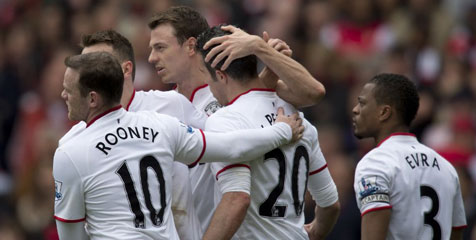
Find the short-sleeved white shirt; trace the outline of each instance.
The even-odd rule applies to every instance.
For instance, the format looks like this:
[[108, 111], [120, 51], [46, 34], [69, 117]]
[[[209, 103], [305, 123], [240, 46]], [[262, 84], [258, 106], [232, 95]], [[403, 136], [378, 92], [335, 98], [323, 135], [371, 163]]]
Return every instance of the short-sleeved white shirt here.
[[145, 111], [136, 113], [127, 112], [117, 106], [91, 122], [89, 126], [58, 147], [54, 160], [53, 173], [55, 181], [55, 218], [60, 221], [71, 222], [85, 221], [91, 239], [178, 239], [170, 209], [172, 192], [172, 168], [174, 159], [188, 163], [192, 163], [204, 153], [204, 137], [202, 132], [180, 123], [175, 119], [165, 115]]
[[[133, 112], [142, 111], [153, 111], [175, 117], [181, 121], [196, 128], [204, 129], [205, 123], [207, 119], [206, 115], [199, 111], [182, 95], [174, 91], [164, 91], [150, 90], [148, 91], [134, 91], [127, 106], [125, 106], [126, 110]], [[180, 218], [183, 222], [179, 224], [187, 225], [187, 233], [181, 232], [181, 236], [192, 239], [196, 239], [200, 238], [203, 232], [193, 203], [193, 199], [191, 190], [192, 188], [190, 180], [188, 167], [179, 162], [174, 162], [173, 175], [173, 196], [172, 200], [173, 210], [176, 216], [180, 216]], [[59, 146], [75, 136], [87, 127], [85, 122], [80, 122], [72, 127], [70, 131], [61, 138], [59, 142]]]
[[[213, 198], [215, 181], [213, 176], [207, 163], [201, 163], [190, 169], [190, 175], [192, 187], [192, 193], [196, 212], [201, 224], [201, 228], [203, 233], [206, 231], [213, 215], [215, 208], [214, 200]], [[209, 116], [216, 112], [221, 106], [212, 94], [209, 86], [205, 84], [196, 88], [193, 92], [189, 100], [190, 100], [197, 110], [201, 111]]]
[[433, 150], [418, 142], [414, 135], [407, 133], [397, 133], [392, 135], [363, 157], [357, 166], [355, 174], [354, 185], [358, 206], [361, 212], [362, 216], [369, 212], [381, 209], [392, 209], [387, 239], [432, 239], [432, 236], [438, 236], [438, 239], [449, 239], [453, 228], [466, 227], [466, 222], [458, 176], [453, 166]]
[[[304, 223], [304, 215], [302, 211], [304, 207], [304, 195], [307, 185], [334, 185], [332, 178], [328, 175], [317, 184], [309, 175], [318, 175], [325, 170], [328, 174], [326, 162], [320, 150], [317, 137], [317, 131], [306, 119], [303, 123], [305, 127], [303, 138], [296, 143], [290, 144], [273, 150], [262, 157], [238, 164], [212, 163], [211, 168], [218, 183], [216, 188], [218, 197], [215, 201], [219, 203], [220, 195], [226, 192], [237, 191], [250, 193], [251, 201], [244, 221], [233, 238], [239, 239], [309, 239], [303, 227]], [[239, 96], [227, 106], [219, 110], [207, 120], [206, 131], [224, 132], [239, 129], [262, 128], [272, 125], [276, 117], [278, 107], [284, 107], [285, 113], [289, 114], [297, 111], [292, 106], [279, 98], [273, 90], [261, 89], [252, 89]], [[331, 204], [337, 202], [337, 192], [331, 200]]]
[[[163, 114], [175, 117], [181, 121], [196, 128], [204, 129], [205, 123], [207, 119], [206, 115], [195, 108], [187, 98], [175, 91], [164, 91], [150, 90], [148, 91], [135, 91], [126, 109], [126, 110], [134, 112], [146, 110], [151, 110]], [[195, 209], [192, 193], [192, 187], [190, 179], [190, 173], [187, 166], [179, 162], [174, 162], [173, 187], [172, 209], [176, 218], [179, 218], [173, 220], [180, 221], [181, 225], [188, 226], [185, 228], [181, 228], [179, 234], [181, 238], [196, 239], [201, 238], [203, 231]]]

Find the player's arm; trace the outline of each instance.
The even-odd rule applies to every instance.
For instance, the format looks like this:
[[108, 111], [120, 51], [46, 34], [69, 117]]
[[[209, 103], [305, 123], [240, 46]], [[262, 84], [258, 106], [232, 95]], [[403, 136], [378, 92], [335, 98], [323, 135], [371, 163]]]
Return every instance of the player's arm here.
[[363, 158], [359, 163], [356, 168], [354, 180], [354, 188], [357, 204], [360, 210], [362, 219], [361, 224], [361, 238], [365, 240], [372, 239], [385, 239], [388, 232], [392, 206], [390, 200], [391, 189], [390, 184], [394, 176], [393, 169], [388, 163], [388, 159], [394, 158], [391, 154], [387, 152], [377, 150], [370, 153]]
[[[305, 229], [310, 239], [324, 239], [332, 230], [338, 218], [340, 211], [340, 205], [338, 201], [338, 195], [336, 186], [328, 169], [326, 161], [320, 147], [318, 140], [318, 133], [316, 128], [310, 126], [310, 130], [314, 131], [312, 142], [313, 142], [312, 151], [310, 154], [308, 184], [308, 190], [316, 203], [315, 214], [315, 218], [311, 223], [304, 226]], [[309, 122], [305, 121], [306, 126], [311, 124]]]
[[338, 218], [340, 211], [340, 205], [338, 201], [333, 204], [329, 206], [325, 207], [321, 207], [316, 205], [315, 210], [315, 217], [313, 221], [309, 224], [305, 225], [305, 229], [307, 232], [310, 240], [314, 240], [323, 239], [330, 233]]
[[229, 192], [224, 194], [221, 200], [216, 209], [209, 226], [203, 237], [204, 240], [211, 240], [230, 239], [236, 232], [246, 216], [247, 210], [250, 204], [250, 198], [249, 194], [242, 192]]
[[324, 165], [315, 170], [310, 172], [308, 189], [316, 202], [315, 217], [313, 221], [305, 227], [310, 239], [324, 239], [332, 230], [338, 218], [340, 211], [340, 205], [338, 201], [338, 195], [336, 186], [328, 170], [327, 165]]
[[61, 150], [57, 150], [54, 156], [53, 167], [53, 175], [55, 182], [55, 202], [54, 217], [56, 220], [58, 234], [60, 239], [89, 239], [84, 227], [85, 227], [85, 216], [84, 195], [81, 180], [79, 173], [66, 152]]
[[57, 220], [56, 219], [56, 224], [58, 235], [60, 240], [66, 239], [70, 239], [75, 240], [75, 239], [80, 240], [85, 240], [89, 239], [89, 237], [86, 232], [85, 230], [85, 226], [84, 221], [79, 222], [75, 223], [68, 223]]
[[[247, 159], [253, 159], [263, 155], [269, 151], [284, 144], [300, 139], [304, 130], [302, 124], [302, 120], [296, 112], [290, 116], [285, 116], [282, 108], [279, 108], [275, 125], [259, 129], [247, 129], [221, 133], [213, 132], [204, 132], [200, 130], [196, 135], [184, 134], [184, 128], [178, 133], [179, 137], [176, 151], [175, 159], [193, 166], [199, 162], [221, 162], [225, 161], [230, 163], [244, 161]], [[190, 127], [190, 132], [198, 132], [191, 129]]]
[[229, 165], [222, 163], [212, 163], [211, 168], [213, 173], [216, 177], [217, 181], [217, 185], [220, 191], [223, 195], [216, 209], [208, 228], [205, 233], [203, 239], [215, 240], [216, 239], [230, 239], [236, 232], [245, 218], [250, 202], [250, 170], [248, 164], [235, 164]]
[[453, 199], [453, 214], [452, 223], [451, 240], [459, 240], [463, 239], [463, 229], [467, 227], [467, 223], [466, 221], [464, 205], [462, 196], [460, 182], [458, 177], [456, 173], [456, 177], [454, 183], [456, 187], [456, 191], [455, 195]]
[[205, 44], [204, 49], [219, 44], [221, 45], [214, 47], [206, 57], [204, 61], [209, 61], [216, 56], [212, 63], [213, 67], [223, 59], [227, 58], [222, 66], [221, 70], [225, 70], [233, 60], [239, 58], [253, 54], [257, 56], [269, 69], [261, 73], [262, 80], [265, 85], [276, 90], [278, 95], [286, 101], [298, 107], [303, 107], [313, 105], [319, 102], [325, 95], [325, 87], [311, 75], [301, 64], [289, 57], [291, 50], [283, 40], [275, 39], [270, 40], [266, 33], [264, 40], [257, 36], [249, 34], [236, 27], [229, 25], [221, 28], [233, 34], [214, 38]]
[[361, 240], [374, 240], [385, 239], [387, 235], [391, 214], [391, 209], [380, 209], [380, 210], [369, 212], [362, 216], [361, 233]]

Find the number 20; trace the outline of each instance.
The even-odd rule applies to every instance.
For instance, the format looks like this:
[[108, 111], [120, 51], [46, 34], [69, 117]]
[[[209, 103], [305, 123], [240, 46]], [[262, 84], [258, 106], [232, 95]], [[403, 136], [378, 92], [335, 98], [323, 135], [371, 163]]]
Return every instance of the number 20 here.
[[[276, 160], [279, 165], [279, 170], [278, 183], [274, 189], [271, 192], [269, 196], [259, 207], [259, 213], [261, 216], [274, 217], [284, 217], [286, 210], [287, 206], [279, 206], [275, 205], [278, 198], [284, 190], [284, 185], [286, 170], [286, 159], [284, 153], [278, 148], [277, 148], [265, 154], [265, 161], [270, 160]], [[309, 171], [309, 156], [307, 151], [304, 146], [298, 146], [295, 151], [294, 155], [292, 172], [291, 179], [291, 186], [294, 205], [295, 212], [297, 216], [301, 215], [303, 208], [304, 199], [305, 191], [303, 193], [303, 199], [302, 203], [299, 199], [298, 182], [298, 177], [300, 162], [303, 157], [305, 161], [306, 171], [305, 190], [307, 187], [308, 176], [307, 174]]]

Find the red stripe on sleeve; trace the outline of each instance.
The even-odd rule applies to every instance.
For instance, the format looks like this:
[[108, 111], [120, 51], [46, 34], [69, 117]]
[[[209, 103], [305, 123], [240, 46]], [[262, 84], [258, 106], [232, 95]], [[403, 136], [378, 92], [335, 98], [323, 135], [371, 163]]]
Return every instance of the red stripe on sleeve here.
[[392, 208], [391, 204], [390, 206], [377, 207], [375, 208], [369, 209], [365, 211], [361, 214], [361, 218], [362, 217], [366, 214], [370, 212], [382, 210], [386, 209], [390, 209]]
[[452, 229], [463, 229], [467, 227], [467, 225], [464, 225], [460, 226], [453, 226]]
[[309, 171], [309, 176], [316, 174], [320, 172], [326, 168], [327, 166], [327, 162], [324, 166], [314, 171], [310, 172]]
[[202, 135], [203, 143], [203, 147], [202, 151], [199, 156], [197, 160], [191, 164], [187, 166], [190, 168], [194, 167], [201, 159], [203, 156], [206, 149], [206, 139], [204, 134], [202, 130], [200, 128], [199, 130]]
[[218, 180], [218, 176], [223, 172], [229, 169], [237, 167], [245, 167], [249, 169], [250, 169], [250, 166], [249, 166], [245, 164], [231, 164], [233, 165], [229, 165], [225, 167], [219, 171], [217, 172], [216, 176], [216, 180]]
[[73, 220], [69, 220], [61, 218], [60, 217], [54, 216], [55, 219], [62, 222], [69, 223], [75, 223], [85, 221], [85, 218]]

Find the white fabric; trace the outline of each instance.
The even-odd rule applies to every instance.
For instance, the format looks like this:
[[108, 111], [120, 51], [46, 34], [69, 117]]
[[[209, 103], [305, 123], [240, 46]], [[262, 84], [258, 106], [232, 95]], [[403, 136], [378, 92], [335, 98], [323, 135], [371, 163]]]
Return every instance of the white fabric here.
[[[458, 176], [453, 166], [433, 150], [418, 142], [414, 136], [398, 134], [390, 137], [363, 157], [356, 169], [354, 184], [357, 202], [362, 215], [374, 210], [390, 208], [392, 213], [388, 229], [387, 239], [431, 239], [434, 233], [430, 224], [424, 224], [424, 216], [429, 214], [430, 210], [436, 207], [436, 201], [439, 202], [436, 216], [430, 217], [428, 221], [433, 221], [441, 230], [441, 239], [449, 239], [452, 227], [466, 226], [465, 216]], [[433, 200], [426, 192], [434, 192]]]
[[[196, 128], [204, 129], [207, 116], [201, 112], [195, 109], [188, 99], [175, 91], [163, 91], [152, 90], [148, 91], [136, 91], [133, 96], [128, 106], [123, 106], [129, 111], [134, 112], [148, 110], [175, 117], [181, 121]], [[186, 226], [177, 229], [180, 237], [184, 239], [200, 239], [203, 233], [193, 203], [188, 167], [179, 162], [174, 162], [173, 177], [172, 209], [174, 214], [176, 226]], [[85, 122], [80, 122], [72, 127], [70, 131], [60, 139], [59, 146], [75, 136], [87, 127]]]
[[[86, 218], [87, 229], [93, 239], [178, 239], [170, 209], [172, 190], [172, 168], [174, 159], [179, 159], [187, 163], [192, 163], [199, 157], [204, 148], [203, 135], [197, 130], [181, 124], [175, 119], [168, 116], [150, 112], [131, 113], [120, 108], [98, 119], [94, 123], [58, 148], [55, 154], [53, 170], [55, 181], [56, 196], [55, 203], [55, 216], [57, 220], [68, 221]], [[164, 207], [163, 222], [158, 226], [154, 226], [145, 202], [146, 197], [142, 188], [147, 182], [152, 205], [157, 211]], [[136, 195], [145, 221], [136, 225], [125, 185], [132, 186]], [[162, 174], [156, 174], [151, 167], [139, 167], [140, 163], [146, 162], [159, 163]], [[127, 169], [133, 182], [125, 184], [120, 173]], [[164, 197], [157, 189], [161, 187], [158, 179], [160, 175], [164, 177]], [[147, 172], [147, 178], [141, 179], [141, 170]], [[165, 198], [165, 206], [161, 205], [161, 197]]]
[[[239, 188], [241, 183], [250, 181], [239, 177], [251, 178], [250, 194], [251, 202], [244, 220], [234, 237], [236, 239], [282, 239], [285, 235], [285, 239], [309, 239], [303, 227], [304, 223], [304, 217], [302, 213], [306, 180], [310, 180], [307, 184], [316, 186], [319, 184], [323, 186], [332, 185], [333, 181], [330, 175], [321, 175], [328, 177], [321, 183], [315, 183], [312, 177], [308, 178], [308, 174], [319, 169], [325, 169], [326, 163], [320, 150], [317, 137], [317, 131], [308, 121], [304, 120], [305, 131], [302, 139], [296, 143], [286, 145], [267, 153], [266, 160], [263, 153], [262, 157], [247, 159], [251, 161], [232, 165], [225, 163], [213, 163], [211, 169], [218, 179], [219, 189], [230, 189], [230, 185], [223, 188], [222, 184], [231, 182], [227, 178], [233, 178]], [[238, 129], [258, 129], [272, 125], [276, 116], [277, 109], [280, 105], [285, 108], [285, 113], [290, 114], [296, 111], [291, 105], [278, 98], [273, 91], [254, 90], [242, 95], [230, 105], [219, 110], [207, 120], [206, 131], [225, 132]], [[273, 205], [272, 201], [266, 208], [265, 201], [269, 198], [272, 191], [278, 186], [280, 174], [280, 167], [277, 158], [282, 159], [281, 176], [284, 181], [282, 190]], [[296, 207], [293, 195], [293, 181], [295, 183]], [[246, 186], [241, 189], [236, 189], [232, 191], [248, 192]], [[250, 175], [242, 174], [249, 169], [245, 166], [250, 165]], [[296, 166], [294, 181], [292, 177], [294, 163]], [[228, 147], [232, 149], [238, 147], [238, 143]], [[260, 214], [260, 208], [269, 212]], [[308, 167], [304, 155], [308, 157], [309, 163]], [[337, 193], [333, 202], [337, 201]], [[296, 161], [293, 159], [298, 156]]]
[[[201, 224], [202, 233], [204, 233], [208, 227], [215, 210], [215, 206], [213, 197], [215, 186], [215, 182], [214, 177], [209, 168], [209, 164], [203, 163], [190, 169], [190, 175], [192, 186], [192, 193], [196, 212]], [[220, 105], [211, 92], [209, 86], [203, 85], [194, 90], [190, 100], [196, 109], [204, 113], [209, 116], [215, 112], [221, 107]]]
[[[175, 117], [181, 121], [196, 128], [203, 129], [208, 116], [195, 109], [188, 99], [175, 91], [163, 91], [151, 90], [149, 91], [136, 91], [130, 104], [128, 110], [134, 112], [138, 111], [149, 110]], [[177, 228], [179, 236], [183, 239], [201, 239], [203, 232], [193, 203], [192, 188], [189, 176], [189, 168], [183, 164], [178, 162], [174, 162], [173, 186], [172, 205], [172, 209], [176, 226], [181, 226]]]

